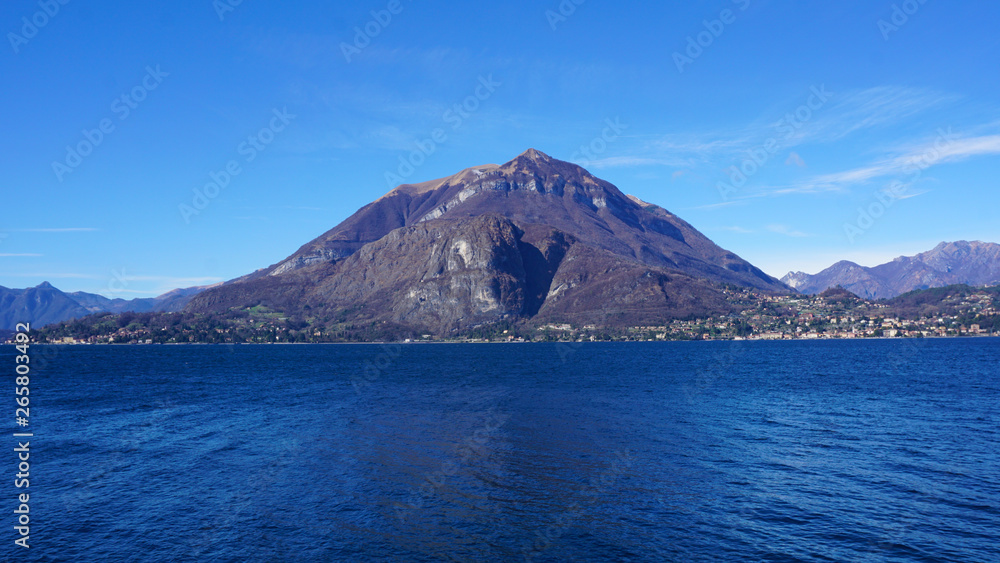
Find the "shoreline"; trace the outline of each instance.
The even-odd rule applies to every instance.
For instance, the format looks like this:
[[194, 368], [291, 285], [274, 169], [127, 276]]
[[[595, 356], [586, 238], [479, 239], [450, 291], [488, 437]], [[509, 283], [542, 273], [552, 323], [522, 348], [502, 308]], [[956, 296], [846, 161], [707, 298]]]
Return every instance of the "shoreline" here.
[[[717, 339], [663, 340], [603, 340], [587, 341], [567, 340], [545, 341], [484, 341], [440, 340], [403, 342], [399, 341], [341, 342], [277, 342], [273, 343], [257, 342], [225, 343], [201, 343], [197, 342], [175, 343], [49, 343], [32, 342], [31, 346], [118, 346], [127, 347], [170, 346], [312, 346], [335, 345], [424, 345], [447, 344], [579, 344], [624, 343], [634, 344], [651, 343], [697, 343], [720, 342], [734, 343], [767, 342], [819, 342], [842, 341], [910, 341], [1000, 338], [1000, 334], [989, 335], [939, 336], [917, 338], [909, 337], [821, 338], [761, 339]], [[3, 343], [4, 347], [15, 343]]]

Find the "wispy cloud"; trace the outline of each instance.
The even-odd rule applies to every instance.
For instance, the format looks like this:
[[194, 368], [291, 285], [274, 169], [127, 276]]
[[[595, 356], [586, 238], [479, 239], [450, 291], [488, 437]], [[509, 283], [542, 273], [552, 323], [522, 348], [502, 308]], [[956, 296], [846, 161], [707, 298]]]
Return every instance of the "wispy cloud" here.
[[122, 277], [126, 281], [156, 282], [174, 287], [187, 286], [207, 285], [224, 281], [223, 278], [215, 277], [180, 277], [158, 276], [136, 276], [126, 275]]
[[412, 133], [405, 132], [395, 125], [382, 125], [369, 130], [364, 136], [366, 145], [386, 150], [397, 151], [412, 150], [414, 141], [417, 139]]
[[158, 290], [154, 290], [150, 291], [146, 290], [120, 289], [116, 288], [112, 291], [110, 291], [106, 288], [102, 289], [97, 289], [84, 292], [87, 293], [91, 293], [101, 295], [105, 297], [113, 299], [121, 294], [135, 295], [140, 296], [148, 296], [153, 297], [161, 295], [166, 291]]
[[770, 232], [786, 236], [798, 238], [812, 237], [813, 235], [794, 229], [786, 225], [777, 224], [766, 225], [766, 230], [770, 231]]
[[740, 234], [751, 234], [755, 232], [754, 230], [748, 229], [738, 226], [726, 226], [713, 229], [719, 231], [725, 231], [732, 232]]
[[42, 257], [42, 254], [32, 253], [0, 253], [0, 257]]
[[[697, 163], [723, 165], [727, 160], [746, 158], [746, 150], [761, 147], [773, 139], [781, 149], [788, 150], [804, 144], [835, 142], [861, 130], [898, 123], [931, 109], [956, 100], [956, 96], [922, 89], [888, 86], [882, 86], [868, 89], [830, 93], [829, 104], [812, 111], [809, 119], [796, 118], [796, 127], [789, 126], [789, 117], [803, 102], [800, 96], [789, 99], [786, 105], [768, 115], [753, 121], [728, 128], [697, 132], [665, 134], [641, 139], [641, 144], [630, 152], [634, 155], [621, 159], [621, 165], [638, 165], [653, 161], [673, 162], [674, 167]], [[796, 152], [791, 163], [801, 166], [805, 163]]]
[[818, 110], [812, 118], [804, 121], [803, 126], [783, 142], [785, 146], [794, 146], [812, 142], [827, 143], [840, 140], [858, 131], [900, 122], [936, 107], [958, 100], [958, 96], [922, 89], [892, 86], [880, 86], [867, 89], [833, 93], [831, 105]]
[[942, 138], [911, 149], [905, 154], [884, 158], [867, 165], [839, 172], [816, 176], [793, 186], [776, 189], [772, 193], [814, 193], [830, 191], [842, 191], [848, 187], [881, 178], [892, 176], [914, 175], [937, 165], [962, 161], [976, 156], [1000, 154], [1000, 135], [989, 135], [985, 136], [946, 139]]
[[47, 233], [56, 233], [79, 232], [96, 232], [100, 230], [96, 228], [31, 228], [27, 229], [10, 229], [9, 232], [24, 232]]
[[699, 210], [708, 211], [726, 208], [729, 207], [746, 205], [748, 202], [746, 197], [745, 199], [733, 200], [712, 204], [693, 207], [688, 209], [695, 210]]
[[916, 192], [911, 193], [906, 190], [900, 190], [895, 192], [894, 199], [903, 200], [910, 199], [930, 192], [933, 190], [923, 190]]
[[686, 166], [692, 163], [688, 160], [677, 158], [654, 158], [630, 156], [618, 156], [592, 160], [587, 162], [587, 167], [597, 169], [619, 167], [652, 166], [668, 166], [672, 167], [681, 166]]
[[5, 276], [14, 277], [27, 277], [49, 279], [91, 279], [93, 280], [102, 279], [102, 277], [88, 274], [72, 273], [6, 273]]
[[665, 135], [650, 142], [650, 147], [654, 150], [669, 154], [684, 154], [701, 155], [726, 152], [743, 149], [754, 142], [758, 136], [757, 126], [745, 126], [737, 129], [693, 134], [675, 134]]

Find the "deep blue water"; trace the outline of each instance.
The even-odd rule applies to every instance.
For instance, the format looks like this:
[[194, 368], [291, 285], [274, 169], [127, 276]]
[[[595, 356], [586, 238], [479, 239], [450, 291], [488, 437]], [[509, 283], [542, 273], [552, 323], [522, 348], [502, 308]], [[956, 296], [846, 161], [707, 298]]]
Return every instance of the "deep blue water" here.
[[[600, 344], [58, 347], [32, 347], [36, 371], [31, 379], [31, 549], [14, 548], [9, 509], [0, 556], [10, 561], [1000, 561], [1000, 338], [963, 340]], [[8, 433], [1, 493], [5, 507], [13, 506], [14, 439]], [[13, 367], [13, 347], [4, 347], [3, 361]]]

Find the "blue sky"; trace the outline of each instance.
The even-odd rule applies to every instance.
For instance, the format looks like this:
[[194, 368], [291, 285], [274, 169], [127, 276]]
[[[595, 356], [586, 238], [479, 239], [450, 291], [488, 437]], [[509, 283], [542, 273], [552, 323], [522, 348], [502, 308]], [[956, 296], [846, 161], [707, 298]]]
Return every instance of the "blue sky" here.
[[[142, 3], [10, 0], [0, 7], [2, 128], [0, 178], [6, 206], [0, 226], [0, 285], [25, 288], [47, 280], [60, 288], [134, 297], [225, 280], [277, 262], [391, 188], [387, 179], [421, 144], [428, 153], [404, 178], [412, 182], [446, 176], [471, 165], [505, 162], [530, 147], [582, 165], [627, 192], [677, 213], [722, 245], [778, 277], [793, 269], [813, 273], [843, 258], [871, 265], [958, 239], [1000, 241], [1000, 193], [995, 182], [1000, 156], [999, 4], [984, 3], [840, 1], [801, 6], [763, 0], [697, 1], [679, 6], [593, 0], [489, 3], [375, 0], [348, 3], [243, 1], [147, 2]], [[226, 186], [212, 193], [213, 177]]]

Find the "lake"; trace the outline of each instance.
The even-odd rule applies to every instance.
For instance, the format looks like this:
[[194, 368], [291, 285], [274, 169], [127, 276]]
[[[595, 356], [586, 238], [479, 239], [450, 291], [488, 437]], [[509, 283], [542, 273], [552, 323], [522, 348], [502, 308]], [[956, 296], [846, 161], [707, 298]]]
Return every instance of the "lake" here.
[[[664, 342], [660, 343], [151, 346], [31, 347], [31, 549], [15, 547], [9, 526], [3, 560], [38, 561], [1000, 561], [1000, 338], [794, 342]], [[8, 436], [5, 465], [13, 478], [15, 438]], [[5, 506], [12, 506], [18, 491], [7, 478]], [[4, 346], [5, 360], [13, 373], [14, 347]], [[8, 386], [12, 433], [14, 391]]]

